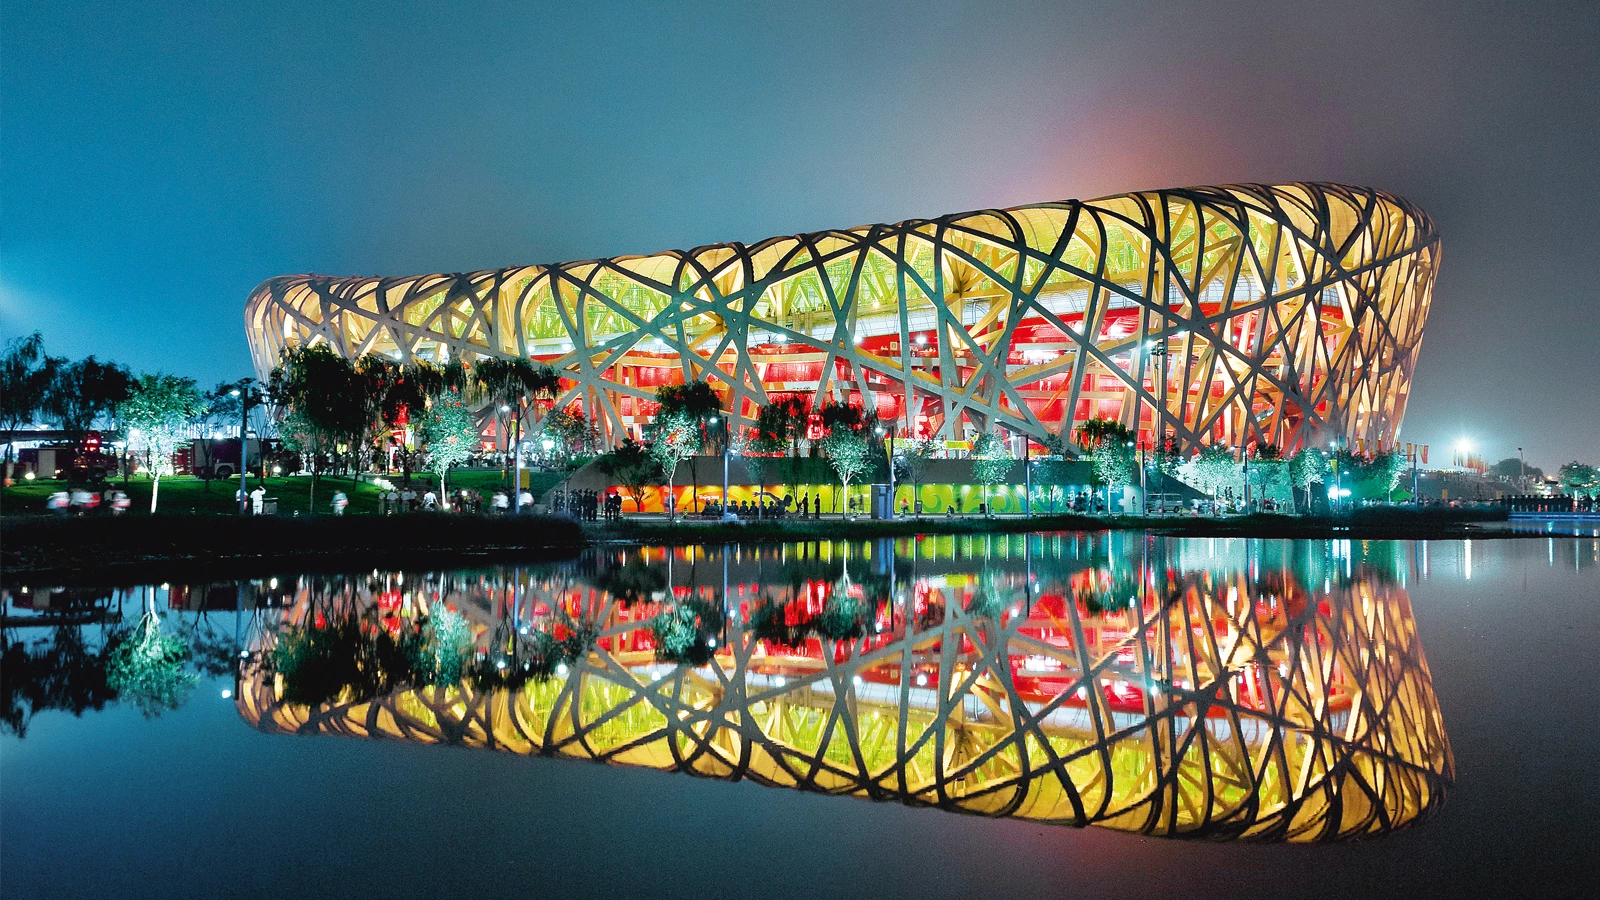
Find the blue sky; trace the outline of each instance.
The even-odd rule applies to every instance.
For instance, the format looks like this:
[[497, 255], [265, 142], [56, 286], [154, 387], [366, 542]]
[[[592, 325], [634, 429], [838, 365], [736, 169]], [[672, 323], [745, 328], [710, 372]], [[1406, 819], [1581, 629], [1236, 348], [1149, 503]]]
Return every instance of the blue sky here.
[[1443, 446], [1468, 435], [1493, 459], [1527, 447], [1530, 461], [1549, 468], [1600, 448], [1600, 315], [1595, 312], [1593, 202], [1600, 178], [1600, 20], [1580, 4], [1350, 3], [1295, 8], [1287, 3], [638, 4], [6, 3], [0, 7], [0, 339], [41, 329], [53, 354], [91, 354], [213, 382], [248, 371], [241, 307], [250, 288], [271, 275], [302, 272], [397, 275], [579, 259], [1146, 188], [1247, 181], [1326, 180], [1370, 184], [1408, 197], [1435, 216], [1444, 236], [1444, 262], [1404, 437]]

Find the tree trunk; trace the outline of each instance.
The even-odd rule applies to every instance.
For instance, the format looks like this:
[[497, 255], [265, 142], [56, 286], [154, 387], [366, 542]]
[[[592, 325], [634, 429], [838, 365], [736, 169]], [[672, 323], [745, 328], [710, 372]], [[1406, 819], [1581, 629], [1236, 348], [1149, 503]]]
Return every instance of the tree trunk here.
[[151, 514], [156, 513], [158, 497], [160, 480], [159, 470], [152, 473], [154, 477], [153, 483], [150, 511]]

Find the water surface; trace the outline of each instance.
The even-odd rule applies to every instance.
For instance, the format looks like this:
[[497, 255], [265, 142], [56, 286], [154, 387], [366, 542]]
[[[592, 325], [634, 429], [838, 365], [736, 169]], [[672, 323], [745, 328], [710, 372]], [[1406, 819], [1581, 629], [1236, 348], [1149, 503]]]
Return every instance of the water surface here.
[[[463, 572], [372, 572], [103, 590], [8, 589], [3, 881], [7, 896], [256, 896], [306, 892], [428, 896], [516, 884], [576, 896], [810, 896], [820, 891], [910, 896], [981, 890], [1076, 895], [1088, 890], [1175, 889], [1198, 895], [1468, 892], [1545, 880], [1554, 891], [1592, 887], [1585, 822], [1600, 810], [1591, 765], [1597, 728], [1580, 710], [1600, 614], [1600, 541], [1577, 537], [1465, 542], [1294, 542], [1068, 534], [731, 547], [602, 549], [570, 564]], [[180, 672], [107, 684], [105, 637], [135, 634], [153, 605], [161, 632], [190, 650]]]

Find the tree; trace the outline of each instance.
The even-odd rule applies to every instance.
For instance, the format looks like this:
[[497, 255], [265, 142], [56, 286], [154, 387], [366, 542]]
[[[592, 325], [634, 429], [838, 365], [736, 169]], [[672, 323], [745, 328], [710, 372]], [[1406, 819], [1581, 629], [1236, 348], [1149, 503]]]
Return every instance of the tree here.
[[866, 435], [844, 428], [827, 433], [822, 442], [822, 447], [842, 485], [844, 498], [848, 498], [849, 487], [852, 482], [870, 471], [875, 450]]
[[[741, 451], [748, 471], [758, 482], [763, 496], [765, 492], [770, 476], [774, 474], [787, 444], [783, 438], [764, 432], [758, 428], [745, 443]], [[758, 516], [761, 509], [761, 497], [757, 498]]]
[[773, 399], [758, 411], [755, 427], [756, 441], [770, 441], [777, 445], [788, 447], [788, 487], [792, 496], [799, 480], [800, 460], [800, 442], [805, 437], [812, 407], [810, 399], [802, 395], [787, 395]]
[[[560, 391], [560, 376], [552, 367], [532, 364], [528, 359], [491, 357], [477, 362], [470, 371], [470, 377], [481, 398], [493, 404], [500, 427], [507, 475], [514, 446], [520, 446], [526, 404], [530, 398], [542, 396], [553, 399]], [[521, 486], [513, 487], [513, 497]]]
[[67, 440], [74, 443], [81, 442], [100, 417], [112, 414], [129, 393], [133, 380], [128, 369], [115, 363], [102, 363], [92, 355], [81, 360], [56, 365], [55, 374], [46, 393], [42, 410], [47, 418], [59, 427]]
[[1111, 492], [1114, 487], [1134, 483], [1138, 475], [1136, 451], [1127, 439], [1118, 439], [1113, 435], [1099, 441], [1090, 452], [1090, 460], [1095, 480], [1106, 486], [1106, 506], [1109, 513], [1112, 507]]
[[439, 474], [440, 495], [448, 506], [449, 494], [446, 483], [448, 469], [465, 461], [471, 456], [478, 437], [476, 423], [466, 403], [457, 391], [451, 390], [434, 400], [424, 414], [418, 432], [432, 466]]
[[120, 408], [120, 416], [132, 443], [147, 455], [147, 465], [154, 481], [151, 496], [151, 514], [157, 510], [161, 475], [173, 472], [172, 456], [190, 420], [203, 414], [207, 404], [193, 380], [163, 373], [146, 373], [139, 376]]
[[628, 437], [616, 448], [598, 458], [595, 463], [600, 469], [628, 491], [635, 501], [637, 511], [642, 511], [642, 498], [645, 487], [658, 481], [660, 474], [660, 465], [645, 447]]
[[997, 434], [985, 432], [977, 437], [973, 444], [972, 451], [974, 475], [984, 487], [984, 507], [992, 513], [991, 496], [990, 492], [993, 485], [1002, 483], [1008, 478], [1014, 463], [1014, 459], [1004, 440]]
[[1571, 496], [1581, 498], [1600, 498], [1600, 471], [1596, 467], [1575, 461], [1560, 466], [1557, 476], [1564, 492]]
[[895, 457], [892, 462], [897, 480], [907, 481], [912, 484], [912, 508], [919, 511], [920, 481], [937, 449], [937, 444], [932, 438], [911, 438], [897, 443]]
[[361, 434], [366, 427], [368, 406], [365, 383], [349, 361], [337, 355], [324, 344], [288, 348], [271, 375], [268, 393], [283, 411], [280, 435], [290, 449], [310, 456], [313, 476], [308, 509], [314, 512], [316, 492], [326, 459], [333, 457], [341, 444]]
[[[659, 466], [665, 479], [668, 498], [672, 498], [676, 469], [682, 461], [693, 458], [698, 452], [703, 442], [700, 423], [684, 410], [679, 409], [658, 414], [646, 432], [648, 450]], [[676, 520], [676, 504], [669, 500], [666, 504], [670, 520]]]
[[1285, 501], [1293, 502], [1289, 461], [1273, 456], [1269, 457], [1252, 458], [1248, 468], [1248, 481], [1253, 497], [1257, 502], [1270, 498], [1276, 502]]
[[575, 406], [569, 409], [553, 410], [540, 421], [540, 434], [542, 440], [549, 440], [552, 444], [552, 455], [565, 461], [572, 457], [592, 454], [599, 441], [599, 431], [581, 409]]
[[[656, 420], [669, 417], [690, 423], [695, 438], [690, 456], [706, 450], [709, 444], [712, 453], [726, 449], [726, 437], [730, 433], [728, 418], [722, 415], [720, 400], [712, 387], [702, 379], [679, 384], [661, 386], [656, 392], [657, 405]], [[699, 469], [696, 465], [692, 471], [695, 486], [694, 495], [698, 503], [699, 489]], [[668, 471], [669, 482], [672, 474]]]
[[847, 510], [849, 486], [851, 482], [870, 472], [877, 450], [872, 439], [877, 424], [876, 414], [867, 412], [858, 406], [828, 402], [819, 411], [825, 433], [821, 445], [842, 485], [842, 492]]
[[1241, 477], [1242, 471], [1231, 450], [1221, 444], [1212, 444], [1204, 447], [1189, 460], [1179, 467], [1179, 478], [1192, 487], [1214, 498], [1220, 499], [1230, 489], [1242, 486]]
[[0, 430], [6, 442], [6, 473], [13, 458], [13, 445], [17, 431], [35, 421], [44, 409], [49, 391], [63, 360], [47, 356], [43, 351], [42, 336], [37, 330], [29, 336], [9, 343], [0, 359]]
[[1289, 476], [1294, 487], [1306, 492], [1306, 512], [1311, 512], [1311, 483], [1323, 483], [1329, 471], [1329, 460], [1327, 455], [1316, 447], [1304, 447], [1289, 459]]
[[1520, 481], [1524, 475], [1535, 480], [1544, 478], [1543, 470], [1535, 466], [1525, 466], [1525, 474], [1523, 460], [1519, 457], [1508, 457], [1494, 464], [1489, 470], [1489, 474], [1508, 481]]
[[1106, 418], [1096, 418], [1085, 422], [1079, 426], [1076, 433], [1079, 443], [1084, 449], [1091, 450], [1106, 442], [1123, 443], [1131, 439], [1132, 435], [1128, 428], [1114, 420]]

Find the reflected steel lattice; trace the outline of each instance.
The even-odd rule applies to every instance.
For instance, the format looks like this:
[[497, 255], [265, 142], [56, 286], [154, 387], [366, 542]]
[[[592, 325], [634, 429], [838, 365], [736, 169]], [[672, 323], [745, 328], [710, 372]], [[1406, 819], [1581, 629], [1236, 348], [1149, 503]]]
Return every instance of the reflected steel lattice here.
[[[1296, 583], [1200, 573], [1182, 576], [1123, 608], [1091, 614], [1080, 601], [1007, 614], [1027, 603], [1026, 579], [1005, 575], [927, 582], [924, 607], [944, 609], [939, 622], [892, 623], [884, 634], [838, 641], [816, 638], [793, 650], [755, 637], [734, 620], [712, 660], [698, 667], [660, 663], [641, 643], [657, 603], [626, 609], [603, 592], [548, 582], [534, 587], [536, 602], [568, 608], [594, 636], [591, 651], [559, 677], [513, 689], [427, 688], [309, 708], [281, 702], [283, 680], [254, 661], [243, 666], [237, 706], [245, 719], [266, 732], [343, 735], [482, 747], [515, 753], [582, 758], [980, 814], [1161, 835], [1312, 841], [1380, 834], [1436, 810], [1453, 775], [1452, 757], [1406, 595], [1396, 584], [1358, 572], [1348, 583], [1313, 596]], [[980, 594], [1001, 601], [999, 616], [969, 614]], [[267, 631], [256, 649], [268, 650], [276, 632]]]
[[656, 386], [692, 378], [708, 379], [741, 423], [774, 394], [807, 394], [868, 404], [909, 432], [955, 439], [1000, 427], [1040, 437], [1096, 417], [1114, 417], [1149, 441], [1168, 433], [1188, 449], [1205, 443], [1274, 444], [1289, 452], [1322, 433], [1385, 446], [1393, 442], [1403, 416], [1440, 253], [1433, 221], [1406, 201], [1372, 189], [1325, 184], [1188, 188], [968, 213], [640, 256], [406, 278], [276, 277], [257, 287], [246, 304], [246, 325], [258, 373], [265, 376], [287, 346], [324, 341], [342, 355], [387, 354], [403, 360], [525, 356], [551, 363], [567, 375], [558, 405], [586, 408], [612, 443], [649, 422]]

